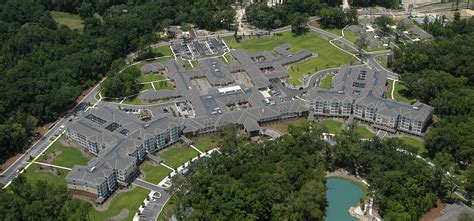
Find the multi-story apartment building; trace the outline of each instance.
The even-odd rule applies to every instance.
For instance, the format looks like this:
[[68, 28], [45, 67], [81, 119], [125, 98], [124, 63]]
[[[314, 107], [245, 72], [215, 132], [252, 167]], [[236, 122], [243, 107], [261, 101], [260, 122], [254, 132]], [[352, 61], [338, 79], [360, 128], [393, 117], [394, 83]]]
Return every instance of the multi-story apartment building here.
[[346, 66], [341, 68], [333, 82], [333, 86], [332, 90], [325, 90], [314, 88], [309, 91], [310, 102], [313, 109], [313, 114], [318, 116], [347, 117], [353, 116], [355, 119], [372, 124], [374, 127], [388, 131], [393, 133], [399, 131], [421, 136], [428, 125], [431, 119], [434, 110], [431, 106], [418, 102], [411, 105], [384, 98], [387, 91], [387, 77], [384, 73], [375, 71], [364, 67], [350, 67]]
[[147, 153], [152, 153], [179, 140], [181, 127], [177, 120], [166, 116], [158, 117], [153, 121], [145, 123], [128, 115], [108, 106], [105, 106], [98, 109], [94, 109], [88, 112], [77, 120], [67, 126], [66, 133], [67, 138], [76, 142], [96, 157], [89, 162], [87, 166], [74, 166], [67, 176], [68, 187], [73, 194], [81, 195], [96, 200], [97, 203], [101, 203], [105, 200], [120, 186], [127, 186], [138, 175], [138, 167], [144, 160]]

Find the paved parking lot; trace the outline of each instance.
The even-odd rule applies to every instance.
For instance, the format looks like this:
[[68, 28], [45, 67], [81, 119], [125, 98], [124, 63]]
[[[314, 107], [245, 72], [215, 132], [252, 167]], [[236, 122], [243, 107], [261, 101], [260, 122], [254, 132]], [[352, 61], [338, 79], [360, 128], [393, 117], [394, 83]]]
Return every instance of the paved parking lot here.
[[205, 40], [196, 40], [188, 42], [183, 41], [183, 42], [176, 43], [172, 44], [172, 51], [175, 56], [185, 60], [192, 60], [209, 57], [221, 56], [225, 53], [230, 51], [230, 50], [221, 38], [210, 38]]

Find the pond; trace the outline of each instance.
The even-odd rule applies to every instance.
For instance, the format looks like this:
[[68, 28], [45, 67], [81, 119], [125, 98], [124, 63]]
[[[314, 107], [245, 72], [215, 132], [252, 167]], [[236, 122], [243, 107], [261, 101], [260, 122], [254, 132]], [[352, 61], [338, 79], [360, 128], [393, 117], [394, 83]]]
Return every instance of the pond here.
[[327, 193], [328, 207], [326, 213], [326, 221], [356, 221], [357, 219], [351, 216], [348, 210], [352, 206], [357, 204], [360, 200], [364, 193], [363, 189], [358, 185], [352, 181], [347, 179], [336, 177], [328, 177], [326, 185], [328, 190], [327, 189]]

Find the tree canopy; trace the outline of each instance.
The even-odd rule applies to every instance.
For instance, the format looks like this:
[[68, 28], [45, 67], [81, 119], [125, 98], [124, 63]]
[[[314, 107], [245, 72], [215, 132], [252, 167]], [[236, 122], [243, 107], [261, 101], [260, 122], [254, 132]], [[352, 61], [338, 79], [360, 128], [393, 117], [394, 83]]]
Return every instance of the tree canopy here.
[[24, 176], [21, 175], [14, 180], [7, 190], [0, 189], [0, 220], [79, 220], [88, 220], [88, 214], [91, 207], [88, 203], [76, 199], [72, 199], [68, 192], [66, 187], [62, 185], [55, 185], [43, 181], [39, 181], [33, 184], [29, 183]]
[[[127, 77], [114, 77], [120, 68], [123, 58], [128, 54], [158, 40], [157, 32], [170, 25], [178, 25], [184, 23], [193, 23], [198, 27], [213, 30], [232, 27], [235, 12], [231, 7], [233, 0], [199, 0], [195, 1], [177, 0], [154, 1], [150, 0], [135, 1], [117, 0], [113, 1], [101, 0], [97, 1], [71, 0], [58, 1], [52, 0], [6, 0], [0, 2], [0, 138], [0, 162], [17, 153], [27, 145], [34, 133], [35, 127], [53, 121], [73, 105], [76, 99], [87, 88], [95, 84], [108, 73], [112, 80], [109, 86], [115, 85], [116, 90], [110, 94], [116, 96], [134, 92], [135, 88], [131, 84]], [[84, 27], [83, 31], [71, 30], [64, 26], [58, 27], [51, 15], [50, 10], [78, 13], [83, 20]], [[115, 83], [121, 83], [124, 88], [118, 88]], [[125, 82], [112, 81], [127, 78]]]
[[379, 206], [379, 212], [386, 220], [417, 220], [435, 204], [437, 197], [445, 194], [445, 186], [441, 185], [442, 174], [437, 173], [422, 160], [398, 151], [397, 148], [404, 149], [408, 148], [402, 141], [389, 139], [383, 142], [379, 140], [369, 141], [361, 141], [355, 132], [355, 124], [347, 132], [336, 138], [336, 145], [332, 146], [321, 140], [321, 133], [326, 130], [308, 122], [289, 127], [289, 134], [276, 140], [262, 143], [249, 142], [245, 137], [238, 136], [235, 130], [229, 129], [223, 130], [221, 145], [221, 154], [215, 154], [210, 158], [199, 161], [191, 166], [186, 177], [175, 190], [179, 200], [178, 216], [186, 220], [206, 219], [224, 217], [228, 219], [279, 220], [283, 219], [298, 220], [323, 220], [326, 204], [325, 171], [342, 168], [358, 174], [367, 179], [375, 193], [376, 201]]
[[[474, 71], [474, 59], [473, 55], [474, 47], [474, 18], [463, 19], [456, 15], [454, 21], [446, 23], [441, 19], [425, 24], [424, 28], [435, 36], [435, 40], [408, 44], [395, 51], [394, 61], [391, 66], [395, 71], [401, 73], [402, 80], [406, 82], [407, 88], [406, 93], [418, 99], [435, 107], [435, 111], [439, 120], [428, 132], [426, 136], [425, 144], [429, 157], [441, 162], [445, 165], [455, 165], [453, 172], [457, 174], [461, 170], [471, 167], [474, 160]], [[466, 187], [472, 198], [474, 189]]]

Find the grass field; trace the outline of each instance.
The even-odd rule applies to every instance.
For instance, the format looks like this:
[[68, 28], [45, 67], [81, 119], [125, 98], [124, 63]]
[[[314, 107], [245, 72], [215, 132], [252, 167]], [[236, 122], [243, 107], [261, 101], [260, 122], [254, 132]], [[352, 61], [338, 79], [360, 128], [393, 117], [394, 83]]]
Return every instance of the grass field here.
[[84, 27], [83, 21], [82, 20], [79, 15], [62, 12], [56, 11], [51, 11], [51, 15], [58, 25], [58, 26], [63, 25], [64, 25], [73, 30], [78, 30], [82, 31]]
[[154, 165], [153, 165], [150, 163], [145, 163], [145, 164], [142, 171], [145, 177], [144, 180], [151, 183], [157, 184], [172, 172], [171, 170], [163, 166], [159, 165], [160, 166]]
[[384, 46], [380, 46], [378, 47], [370, 47], [366, 49], [366, 51], [371, 52], [386, 50], [388, 50], [388, 48]]
[[320, 125], [325, 128], [326, 128], [327, 132], [330, 133], [337, 134], [341, 134], [342, 132], [342, 122], [336, 121], [337, 120], [325, 119], [327, 120], [323, 120], [319, 122], [318, 121], [318, 125]]
[[297, 125], [307, 121], [306, 119], [300, 118], [301, 119], [296, 119], [288, 121], [282, 121], [272, 124], [271, 124], [266, 127], [272, 128], [281, 132], [287, 133], [288, 131], [288, 126], [294, 124], [292, 125]]
[[163, 159], [165, 164], [172, 167], [173, 168], [177, 168], [186, 162], [197, 156], [198, 156], [199, 153], [195, 150], [190, 147], [185, 146], [185, 144], [179, 143], [178, 143], [159, 152], [158, 155], [161, 159]]
[[[347, 30], [345, 30], [344, 33], [344, 38], [349, 41], [353, 43], [355, 43], [357, 40], [358, 36], [354, 33]], [[339, 36], [342, 36], [342, 29], [324, 29], [324, 30], [332, 33]]]
[[173, 55], [169, 46], [160, 46], [162, 47], [154, 48], [153, 47], [153, 52], [158, 53], [160, 53], [162, 57], [163, 56], [168, 56], [173, 57]]
[[320, 81], [319, 87], [321, 88], [330, 90], [332, 88], [333, 84], [333, 79], [335, 76], [335, 74], [328, 74], [324, 76]]
[[173, 89], [173, 85], [168, 81], [161, 81], [159, 82], [153, 82], [153, 84], [155, 88], [155, 90], [169, 89]]
[[154, 74], [151, 73], [147, 74], [141, 74], [141, 76], [136, 80], [141, 83], [156, 81], [161, 80], [167, 79], [166, 78], [166, 77], [160, 74]]
[[411, 103], [415, 101], [414, 99], [410, 99], [406, 97], [401, 94], [403, 90], [405, 90], [408, 88], [401, 82], [399, 81], [395, 83], [394, 99], [398, 101], [410, 104]]
[[426, 152], [426, 149], [425, 149], [423, 140], [420, 140], [412, 137], [406, 136], [402, 136], [404, 137], [398, 137], [398, 139], [401, 139], [405, 144], [409, 145], [418, 149], [418, 154], [422, 154], [422, 153]]
[[134, 215], [141, 204], [146, 197], [149, 193], [149, 191], [145, 189], [138, 187], [133, 188], [135, 189], [125, 192], [119, 193], [112, 198], [109, 207], [106, 211], [97, 211], [93, 209], [89, 212], [89, 216], [90, 220], [106, 220], [111, 217], [118, 215], [122, 209], [128, 209], [129, 212], [127, 217], [123, 220], [132, 220]]
[[236, 49], [241, 49], [249, 51], [257, 51], [268, 50], [270, 51], [277, 46], [287, 43], [292, 47], [292, 53], [302, 49], [306, 49], [317, 54], [317, 57], [314, 57], [302, 62], [297, 63], [292, 65], [289, 71], [290, 76], [288, 81], [293, 85], [300, 84], [300, 78], [309, 73], [313, 73], [320, 70], [337, 67], [345, 64], [349, 64], [353, 59], [351, 56], [333, 46], [327, 41], [313, 33], [308, 33], [301, 36], [295, 36], [289, 32], [285, 32], [273, 37], [265, 37], [257, 38], [241, 41], [240, 43], [236, 42], [233, 36], [227, 37], [224, 38], [230, 47]]
[[83, 155], [79, 149], [75, 147], [66, 146], [62, 145], [60, 141], [63, 138], [59, 138], [61, 139], [56, 140], [49, 149], [45, 152], [44, 156], [46, 157], [53, 153], [55, 151], [61, 151], [60, 155], [56, 156], [52, 163], [52, 164], [65, 167], [71, 168], [75, 165], [87, 165], [88, 159], [85, 157]]
[[194, 143], [194, 146], [198, 149], [203, 152], [205, 152], [216, 147], [218, 143], [217, 144], [217, 139], [219, 139], [215, 136], [201, 136], [203, 137], [199, 137]]
[[153, 89], [152, 84], [153, 83], [146, 83], [142, 84], [143, 86], [140, 90], [140, 91], [144, 91], [149, 89]]
[[139, 96], [133, 96], [135, 97], [128, 98], [123, 101], [124, 104], [135, 105], [142, 105], [151, 104], [146, 102], [145, 102], [140, 99]]
[[35, 171], [39, 168], [40, 165], [36, 164], [32, 164], [23, 174], [26, 178], [29, 183], [33, 184], [37, 182], [38, 181], [46, 181], [52, 184], [61, 185], [62, 185], [66, 186], [66, 182], [65, 177], [69, 171], [61, 169], [57, 169], [61, 172], [60, 176], [53, 175], [52, 173], [46, 172], [39, 172]]
[[368, 130], [366, 126], [361, 124], [357, 124], [355, 129], [355, 133], [359, 136], [363, 138], [370, 139], [374, 138], [375, 136], [376, 135], [369, 130]]

